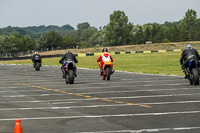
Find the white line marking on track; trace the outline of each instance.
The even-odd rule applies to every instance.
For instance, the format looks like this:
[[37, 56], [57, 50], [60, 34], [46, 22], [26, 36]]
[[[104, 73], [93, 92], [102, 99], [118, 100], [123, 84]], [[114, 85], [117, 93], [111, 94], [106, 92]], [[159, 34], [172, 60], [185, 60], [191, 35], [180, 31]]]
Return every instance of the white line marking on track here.
[[[9, 87], [13, 86], [17, 86], [16, 85], [17, 82], [12, 84], [10, 82], [9, 85]], [[5, 89], [8, 85], [8, 84], [1, 84], [1, 86], [6, 86], [4, 87]]]
[[76, 103], [74, 102], [55, 102], [51, 104], [65, 104], [72, 103]]
[[[48, 102], [52, 102], [52, 104], [58, 104], [71, 103], [75, 103], [76, 100], [77, 101], [85, 101], [83, 100], [87, 101], [88, 100], [88, 101], [92, 100], [96, 100], [97, 99], [64, 99], [62, 100], [45, 100], [29, 101], [14, 101], [0, 102], [1, 104], [14, 103], [35, 103]], [[147, 103], [136, 103], [134, 104], [141, 105], [158, 105], [173, 104], [181, 104], [196, 103], [200, 103], [200, 100], [195, 100], [197, 101], [184, 101], [168, 102], [163, 102]], [[120, 105], [116, 105], [119, 106], [124, 106], [128, 104], [118, 104]], [[98, 106], [103, 106], [104, 105], [100, 105]], [[70, 102], [70, 101], [74, 101], [74, 102]], [[113, 106], [111, 105], [110, 105], [108, 106]], [[95, 105], [97, 106], [99, 105]]]
[[[123, 81], [127, 81], [136, 82], [160, 82], [160, 81], [164, 82], [168, 81], [166, 82], [171, 81], [175, 81], [172, 79], [161, 79], [157, 80], [153, 79], [149, 80], [151, 79], [148, 80], [144, 78], [140, 78], [144, 81], [141, 81], [137, 79], [137, 80], [133, 78], [131, 79], [120, 79]], [[182, 79], [178, 79], [181, 80], [182, 82]], [[178, 80], [177, 78], [176, 80]], [[126, 82], [124, 82], [122, 82], [124, 83]], [[127, 82], [128, 83], [130, 82]]]
[[[146, 92], [151, 91], [171, 91], [186, 90], [200, 90], [199, 88], [180, 88], [176, 89], [150, 89], [146, 90], [148, 89], [144, 90], [136, 90], [122, 91], [113, 91], [99, 92], [92, 92], [78, 93], [81, 94], [94, 94], [109, 93], [121, 93], [136, 92], [144, 92], [148, 91]], [[121, 86], [116, 86], [119, 87]]]
[[151, 129], [147, 129], [135, 130], [140, 133], [143, 132], [154, 132], [157, 131], [155, 132], [162, 131], [175, 131], [186, 130], [199, 129], [200, 129], [200, 127], [182, 127], [178, 128], [165, 128]]
[[[132, 99], [147, 98], [151, 98], [166, 97], [171, 97], [186, 96], [193, 96], [200, 95], [200, 93], [196, 93], [192, 94], [179, 94], [163, 95], [154, 95], [142, 96], [138, 96], [122, 97], [103, 97], [103, 99], [128, 99], [132, 98]], [[3, 97], [7, 97], [11, 98], [18, 97], [41, 97], [39, 96], [43, 97], [46, 96], [61, 95], [67, 95], [65, 94], [60, 93], [58, 94], [46, 94], [30, 95], [11, 95], [1, 96]], [[76, 94], [75, 92], [74, 94]]]
[[141, 98], [152, 98], [165, 97], [171, 97], [184, 96], [189, 96], [200, 95], [200, 93], [196, 93], [192, 94], [178, 94], [164, 95], [155, 95], [143, 96], [139, 96], [125, 97], [108, 97], [103, 99], [125, 99], [136, 98], [134, 99], [138, 98], [136, 99]]
[[82, 108], [93, 108], [104, 107], [108, 107], [123, 106], [132, 106], [128, 104], [113, 104], [111, 105], [98, 105], [84, 106], [75, 106], [61, 107], [41, 107], [27, 108], [8, 108], [0, 109], [0, 111], [8, 111], [23, 110], [47, 110], [50, 109], [48, 110], [61, 109], [67, 109]]
[[41, 102], [53, 102], [66, 101], [82, 101], [86, 100], [84, 101], [89, 100], [97, 100], [95, 99], [87, 98], [89, 99], [69, 99], [55, 100], [44, 100], [30, 101], [14, 101], [0, 102], [1, 103], [28, 103]]
[[31, 95], [13, 95], [1, 96], [3, 97], [7, 97], [11, 98], [18, 97], [38, 97], [42, 96], [40, 97], [47, 96], [60, 95], [67, 95], [65, 94], [60, 93], [58, 94], [45, 94]]
[[[45, 91], [49, 91], [47, 90], [42, 90], [37, 89], [33, 90], [25, 90], [11, 91], [0, 91], [0, 93], [11, 93], [9, 92], [13, 93], [24, 92], [33, 92], [31, 91], [35, 92], [40, 91], [38, 92]], [[6, 87], [5, 87], [6, 89], [8, 88]]]
[[142, 85], [135, 85], [138, 86], [174, 86], [185, 85], [187, 83], [182, 83], [184, 84], [154, 84]]
[[133, 133], [137, 133], [148, 132], [152, 132], [167, 131], [174, 131], [189, 130], [200, 129], [200, 127], [181, 127], [177, 128], [163, 128], [151, 129], [147, 129], [133, 130], [123, 130], [109, 131], [101, 131], [87, 132], [74, 132], [77, 133], [119, 133], [123, 132], [128, 133], [126, 132]]
[[[120, 84], [126, 84], [126, 87], [137, 87], [137, 86], [141, 87], [145, 86], [143, 87], [152, 87], [157, 86], [155, 87], [160, 86], [175, 86], [188, 85], [188, 83], [172, 84], [153, 84], [139, 85], [130, 85], [128, 84], [127, 86], [127, 83], [123, 82]], [[114, 83], [120, 83], [118, 82], [111, 82]], [[124, 87], [124, 85], [120, 86], [123, 87]]]
[[7, 88], [20, 88], [18, 87], [0, 87], [0, 88], [4, 88], [2, 89]]
[[139, 104], [144, 105], [142, 104], [149, 105], [158, 105], [171, 104], [181, 104], [194, 103], [199, 103], [200, 101], [200, 100], [196, 101], [183, 101], [169, 102], [164, 102], [150, 103], [136, 103]]
[[44, 101], [11, 101], [7, 102], [0, 102], [0, 103], [4, 104], [9, 103], [35, 103], [46, 102]]
[[[200, 111], [185, 111], [183, 112], [171, 112], [155, 113], [148, 113], [132, 114], [122, 114], [106, 115], [93, 115], [77, 116], [70, 116], [54, 117], [43, 117], [27, 118], [19, 118], [22, 120], [42, 120], [57, 119], [68, 119], [83, 118], [99, 118], [114, 117], [126, 117], [141, 116], [155, 116], [170, 115], [185, 114], [195, 114], [200, 113]], [[5, 119], [0, 119], [0, 121], [9, 121], [13, 120], [11, 121], [18, 119], [16, 118], [9, 118]], [[53, 109], [58, 109], [57, 107], [53, 107]]]

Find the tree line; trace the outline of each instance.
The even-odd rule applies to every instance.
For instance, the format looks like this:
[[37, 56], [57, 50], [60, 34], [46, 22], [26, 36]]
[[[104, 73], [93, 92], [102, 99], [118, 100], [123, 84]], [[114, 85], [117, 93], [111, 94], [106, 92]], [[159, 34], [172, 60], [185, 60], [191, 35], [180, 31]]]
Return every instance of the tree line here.
[[167, 20], [164, 24], [152, 23], [141, 25], [133, 25], [133, 23], [129, 22], [128, 18], [123, 11], [118, 10], [113, 12], [110, 16], [110, 20], [109, 24], [103, 27], [96, 28], [90, 26], [89, 22], [79, 23], [76, 30], [69, 25], [65, 25], [61, 27], [55, 26], [46, 26], [20, 28], [18, 27], [8, 27], [0, 30], [0, 53], [7, 53], [16, 52], [29, 51], [39, 49], [45, 49], [58, 48], [62, 49], [79, 47], [80, 48], [94, 47], [105, 46], [115, 46], [126, 45], [143, 44], [147, 41], [151, 41], [153, 43], [184, 42], [183, 41], [200, 41], [200, 20], [197, 16], [197, 11], [190, 9], [188, 9], [184, 17], [180, 21], [176, 22], [167, 22]]

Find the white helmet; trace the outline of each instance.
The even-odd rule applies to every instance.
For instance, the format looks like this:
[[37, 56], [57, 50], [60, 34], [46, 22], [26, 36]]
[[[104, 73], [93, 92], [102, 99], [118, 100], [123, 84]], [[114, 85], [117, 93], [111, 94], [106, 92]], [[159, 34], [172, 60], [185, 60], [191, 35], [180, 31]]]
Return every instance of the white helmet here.
[[186, 49], [192, 49], [192, 45], [190, 44], [186, 44]]
[[69, 53], [73, 53], [69, 50], [67, 50], [66, 54]]

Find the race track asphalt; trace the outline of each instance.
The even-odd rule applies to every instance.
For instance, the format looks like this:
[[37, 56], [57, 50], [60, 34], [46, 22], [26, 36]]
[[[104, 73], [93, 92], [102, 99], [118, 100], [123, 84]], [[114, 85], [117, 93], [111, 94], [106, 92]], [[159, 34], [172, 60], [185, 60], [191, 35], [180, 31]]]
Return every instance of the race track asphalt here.
[[200, 86], [190, 86], [187, 80], [177, 76], [152, 75], [123, 72], [116, 71], [111, 77], [111, 81], [103, 81], [98, 72], [98, 70], [78, 69], [78, 76], [75, 80], [75, 84], [71, 85], [65, 83], [60, 68], [55, 66], [42, 66], [41, 71], [35, 71], [31, 65], [4, 65], [0, 64], [0, 133], [14, 133], [15, 120], [18, 118], [21, 119], [21, 124], [23, 129], [23, 133], [66, 133], [70, 132], [77, 133], [83, 132], [92, 133], [94, 132], [99, 133], [129, 132], [144, 133], [148, 132], [171, 133], [196, 133], [200, 132]]

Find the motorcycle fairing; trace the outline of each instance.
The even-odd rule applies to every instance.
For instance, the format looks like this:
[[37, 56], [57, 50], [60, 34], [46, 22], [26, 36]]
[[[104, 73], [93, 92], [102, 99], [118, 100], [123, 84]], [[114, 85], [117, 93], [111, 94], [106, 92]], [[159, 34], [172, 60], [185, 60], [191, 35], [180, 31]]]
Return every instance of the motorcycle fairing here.
[[189, 70], [193, 69], [191, 68], [196, 68], [198, 64], [196, 60], [195, 59], [191, 59], [193, 60], [190, 60], [188, 66], [189, 66]]

